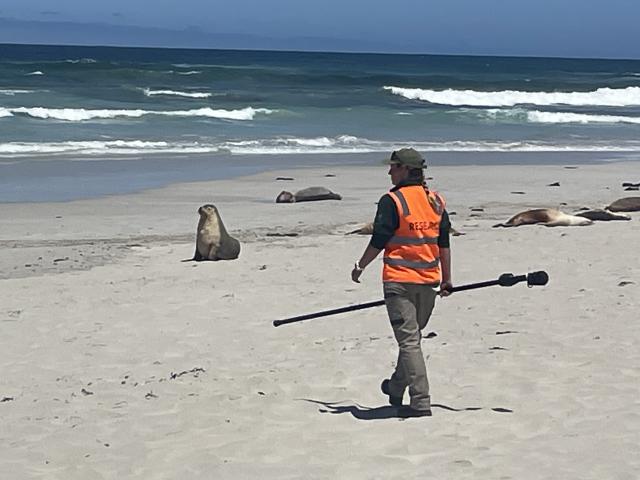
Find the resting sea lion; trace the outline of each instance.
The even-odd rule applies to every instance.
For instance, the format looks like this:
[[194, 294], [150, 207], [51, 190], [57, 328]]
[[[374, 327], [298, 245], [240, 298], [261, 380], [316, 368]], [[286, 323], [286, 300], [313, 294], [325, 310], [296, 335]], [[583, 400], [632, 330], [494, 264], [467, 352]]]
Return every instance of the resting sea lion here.
[[373, 222], [371, 222], [366, 224], [359, 228], [349, 232], [346, 234], [352, 234], [371, 235], [373, 232]]
[[627, 220], [631, 220], [631, 217], [625, 214], [615, 213], [605, 209], [591, 209], [593, 210], [588, 210], [575, 213], [575, 216], [585, 217], [591, 220], [598, 221]]
[[341, 200], [342, 198], [340, 195], [332, 192], [328, 189], [324, 187], [310, 187], [298, 191], [294, 194], [283, 190], [276, 198], [276, 203], [289, 203], [309, 201], [330, 200]]
[[518, 213], [506, 222], [494, 225], [493, 227], [512, 227], [516, 226], [541, 223], [547, 226], [560, 226], [589, 225], [593, 223], [590, 219], [582, 217], [566, 214], [555, 209], [534, 209]]
[[208, 260], [228, 260], [238, 258], [240, 251], [240, 245], [239, 241], [229, 235], [223, 223], [217, 208], [211, 204], [207, 204], [200, 207], [198, 210], [200, 217], [197, 228], [196, 247], [193, 260], [197, 261]]
[[615, 212], [629, 212], [640, 211], [640, 197], [625, 197], [615, 201], [609, 205], [606, 209]]

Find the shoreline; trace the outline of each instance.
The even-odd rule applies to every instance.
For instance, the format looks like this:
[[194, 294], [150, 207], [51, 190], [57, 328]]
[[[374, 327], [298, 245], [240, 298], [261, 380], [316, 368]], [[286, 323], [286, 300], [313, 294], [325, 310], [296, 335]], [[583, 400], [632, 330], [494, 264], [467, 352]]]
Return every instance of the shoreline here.
[[[384, 165], [333, 165], [274, 169], [227, 179], [176, 183], [134, 192], [56, 202], [0, 202], [0, 245], [4, 250], [0, 279], [27, 277], [85, 269], [118, 261], [139, 246], [193, 243], [198, 216], [196, 212], [200, 205], [213, 202], [224, 214], [232, 210], [235, 221], [226, 221], [227, 229], [243, 241], [254, 242], [268, 234], [297, 231], [313, 234], [314, 230], [326, 233], [348, 230], [371, 220], [378, 198], [389, 189], [387, 170]], [[490, 218], [494, 223], [504, 221], [519, 209], [549, 207], [572, 213], [581, 208], [601, 208], [620, 197], [637, 195], [623, 190], [622, 182], [637, 182], [640, 177], [640, 161], [617, 161], [606, 163], [576, 164], [524, 164], [433, 166], [426, 171], [429, 186], [446, 195], [454, 229], [477, 228], [476, 217]], [[294, 191], [310, 186], [323, 186], [343, 196], [343, 201], [309, 202], [297, 204], [276, 204], [275, 199], [281, 190]], [[306, 218], [303, 223], [296, 220], [301, 212], [323, 212], [319, 217]], [[377, 188], [363, 187], [355, 180], [364, 177]], [[465, 209], [480, 208], [487, 213], [475, 214]], [[369, 209], [363, 213], [361, 205], [365, 197]]]
[[[21, 203], [62, 202], [134, 193], [186, 182], [225, 180], [285, 169], [314, 168], [345, 165], [356, 166], [361, 165], [378, 166], [389, 153], [374, 152], [351, 154], [228, 155], [192, 154], [183, 156], [169, 155], [157, 155], [145, 157], [120, 157], [106, 158], [76, 157], [47, 160], [36, 158], [18, 158], [0, 163], [0, 203]], [[449, 166], [514, 165], [588, 165], [640, 160], [640, 152], [427, 152], [428, 163], [433, 167]]]

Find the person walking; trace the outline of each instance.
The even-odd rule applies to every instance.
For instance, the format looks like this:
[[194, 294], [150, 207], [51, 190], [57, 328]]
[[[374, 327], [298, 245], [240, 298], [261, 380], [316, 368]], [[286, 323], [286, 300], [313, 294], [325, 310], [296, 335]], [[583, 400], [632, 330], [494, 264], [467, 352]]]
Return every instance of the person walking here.
[[[379, 200], [371, 240], [351, 272], [351, 279], [358, 284], [365, 268], [384, 250], [382, 279], [384, 297], [389, 318], [399, 349], [396, 368], [390, 378], [382, 381], [381, 391], [388, 396], [389, 404], [398, 407], [398, 415], [405, 418], [431, 416], [431, 404], [425, 360], [421, 348], [422, 330], [426, 327], [438, 296], [447, 296], [452, 287], [449, 230], [451, 226], [442, 195], [427, 188], [424, 177], [425, 159], [414, 148], [404, 148], [393, 152], [385, 163], [389, 164], [389, 174], [394, 187]], [[408, 386], [411, 404], [403, 405], [403, 396]]]

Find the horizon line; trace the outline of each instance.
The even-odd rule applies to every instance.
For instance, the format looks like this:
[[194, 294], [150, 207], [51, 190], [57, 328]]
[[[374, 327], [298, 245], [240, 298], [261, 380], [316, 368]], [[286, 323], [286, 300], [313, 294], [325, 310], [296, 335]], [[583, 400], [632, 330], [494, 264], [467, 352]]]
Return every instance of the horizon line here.
[[500, 54], [479, 54], [447, 53], [385, 52], [350, 50], [293, 49], [277, 48], [268, 49], [254, 48], [224, 48], [197, 46], [189, 46], [143, 45], [99, 44], [89, 43], [85, 44], [71, 43], [43, 43], [39, 42], [27, 43], [19, 43], [0, 41], [0, 46], [27, 46], [60, 47], [99, 48], [132, 49], [190, 50], [228, 51], [235, 52], [268, 52], [291, 53], [306, 53], [348, 55], [383, 55], [459, 57], [502, 58], [554, 59], [561, 60], [589, 60], [612, 61], [625, 61], [640, 62], [640, 58], [616, 57], [557, 56]]

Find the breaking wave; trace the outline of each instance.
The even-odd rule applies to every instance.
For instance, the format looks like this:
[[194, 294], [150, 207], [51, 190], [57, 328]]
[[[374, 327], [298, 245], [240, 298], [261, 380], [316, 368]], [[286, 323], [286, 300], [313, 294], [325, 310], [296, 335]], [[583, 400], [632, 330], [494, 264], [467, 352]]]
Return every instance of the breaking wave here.
[[449, 151], [470, 152], [527, 152], [588, 151], [597, 152], [601, 151], [618, 152], [640, 151], [640, 142], [594, 142], [590, 144], [556, 144], [540, 142], [462, 141], [438, 142], [402, 142], [378, 141], [346, 135], [334, 137], [322, 137], [306, 138], [288, 137], [265, 139], [212, 142], [181, 142], [130, 140], [76, 141], [42, 143], [32, 142], [18, 142], [0, 143], [0, 157], [7, 157], [67, 155], [71, 154], [89, 156], [109, 155], [188, 154], [209, 153], [254, 155], [325, 154], [387, 152], [409, 144], [423, 151], [430, 152], [445, 152]]
[[188, 92], [168, 90], [152, 90], [148, 88], [143, 89], [145, 96], [153, 96], [158, 95], [175, 96], [193, 98], [206, 98], [211, 97], [211, 93], [203, 92]]
[[78, 59], [66, 59], [65, 62], [73, 64], [90, 64], [97, 63], [97, 60], [96, 60], [92, 58], [80, 58]]
[[434, 104], [457, 106], [472, 106], [499, 107], [521, 105], [537, 105], [541, 106], [558, 105], [587, 106], [611, 106], [620, 107], [640, 105], [640, 87], [629, 87], [620, 89], [602, 88], [588, 92], [532, 92], [512, 90], [483, 92], [484, 91], [446, 89], [441, 91], [416, 88], [404, 88], [392, 86], [384, 86], [383, 89], [408, 99], [424, 101]]
[[622, 115], [588, 114], [569, 112], [549, 112], [536, 110], [530, 111], [524, 109], [516, 108], [514, 109], [504, 109], [466, 110], [466, 114], [474, 113], [479, 116], [495, 121], [501, 121], [521, 123], [523, 122], [549, 124], [579, 123], [580, 124], [640, 124], [640, 117], [626, 116]]
[[564, 112], [551, 112], [533, 111], [527, 113], [528, 121], [536, 123], [579, 123], [584, 124], [595, 123], [616, 124], [620, 123], [635, 124], [640, 124], [640, 117], [621, 116], [611, 115], [599, 115], [583, 114]]
[[23, 94], [32, 93], [32, 91], [30, 90], [16, 89], [0, 89], [0, 95], [4, 95], [13, 96], [17, 94]]
[[138, 109], [126, 110], [108, 109], [96, 110], [65, 108], [23, 107], [15, 108], [0, 108], [0, 115], [7, 116], [15, 114], [21, 114], [40, 119], [51, 119], [74, 122], [98, 119], [133, 118], [138, 118], [148, 115], [175, 117], [204, 117], [231, 120], [251, 120], [258, 114], [272, 114], [274, 110], [259, 108], [248, 107], [236, 110], [213, 109], [208, 107], [189, 110], [163, 111], [157, 111]]

